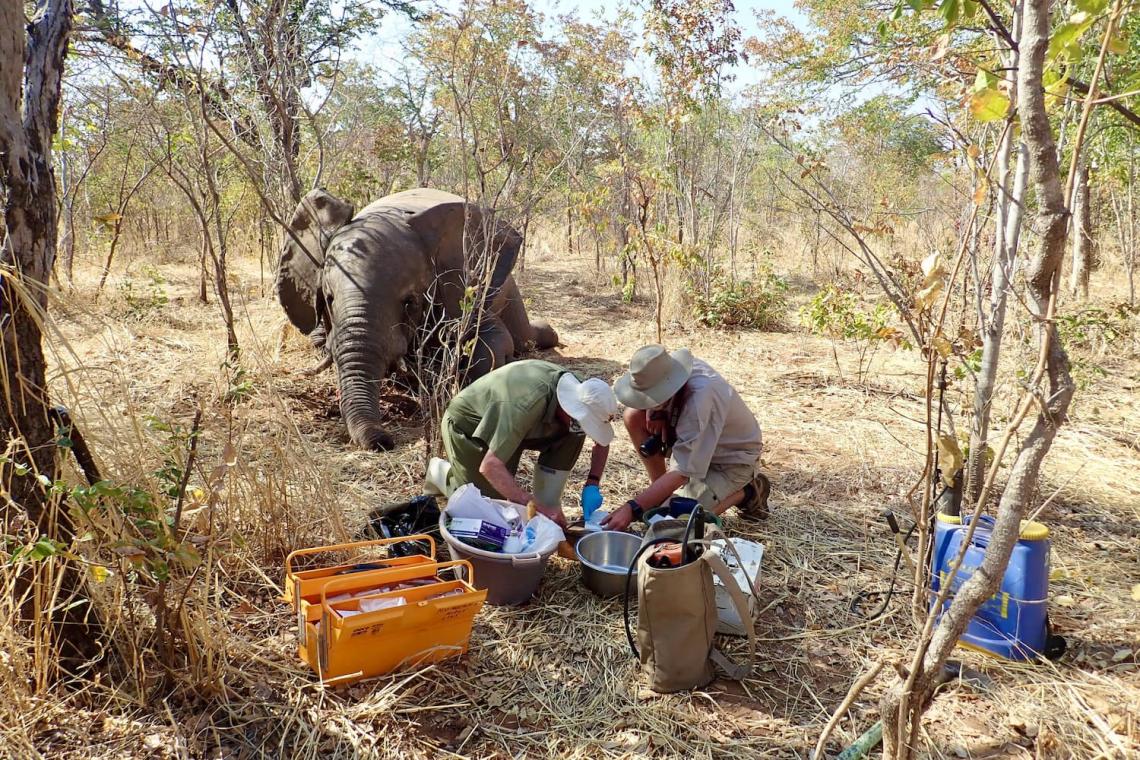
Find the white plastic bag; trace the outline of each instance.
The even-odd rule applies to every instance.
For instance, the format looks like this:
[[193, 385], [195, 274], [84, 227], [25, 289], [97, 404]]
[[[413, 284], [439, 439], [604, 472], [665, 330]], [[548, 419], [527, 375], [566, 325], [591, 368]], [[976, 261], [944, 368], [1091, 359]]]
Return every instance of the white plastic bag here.
[[589, 520], [583, 524], [586, 532], [598, 532], [604, 530], [602, 522], [609, 514], [606, 510], [596, 509], [590, 516]]
[[445, 511], [447, 515], [453, 518], [466, 518], [482, 520], [505, 529], [511, 529], [509, 518], [504, 515], [504, 509], [494, 502], [483, 496], [474, 484], [464, 484], [454, 491], [449, 499]]
[[527, 553], [545, 553], [554, 551], [560, 542], [565, 541], [565, 535], [561, 528], [554, 521], [542, 514], [536, 514], [527, 524], [525, 533], [527, 540], [522, 550]]
[[371, 612], [394, 607], [403, 606], [407, 604], [405, 597], [401, 596], [397, 597], [362, 599], [359, 604], [360, 608], [362, 612]]

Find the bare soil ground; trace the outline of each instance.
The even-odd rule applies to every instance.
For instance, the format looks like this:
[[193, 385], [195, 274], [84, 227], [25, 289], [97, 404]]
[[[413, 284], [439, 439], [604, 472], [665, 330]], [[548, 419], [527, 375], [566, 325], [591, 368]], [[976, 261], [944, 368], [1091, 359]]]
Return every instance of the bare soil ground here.
[[[765, 429], [765, 469], [774, 484], [772, 517], [758, 526], [728, 516], [728, 531], [766, 544], [756, 668], [743, 683], [718, 680], [702, 691], [666, 696], [649, 694], [624, 640], [620, 602], [598, 600], [580, 584], [577, 565], [554, 557], [536, 600], [520, 609], [485, 608], [477, 620], [469, 654], [457, 660], [336, 690], [324, 689], [292, 654], [294, 617], [277, 600], [286, 550], [350, 537], [373, 505], [418, 494], [425, 452], [414, 401], [394, 390], [386, 396], [400, 448], [384, 455], [352, 450], [339, 417], [333, 375], [305, 376], [316, 355], [295, 332], [280, 343], [282, 315], [274, 300], [261, 294], [255, 269], [242, 273], [239, 304], [244, 375], [223, 373], [224, 343], [217, 307], [194, 303], [191, 273], [163, 267], [170, 303], [127, 301], [112, 287], [94, 307], [89, 285], [56, 303], [56, 394], [70, 402], [110, 475], [138, 479], [154, 468], [157, 434], [140, 422], [148, 417], [187, 424], [196, 402], [208, 406], [202, 461], [212, 465], [227, 439], [239, 453], [220, 513], [204, 530], [226, 531], [233, 555], [220, 559], [209, 606], [197, 610], [210, 665], [196, 659], [184, 689], [157, 704], [130, 687], [107, 684], [67, 698], [43, 694], [24, 701], [19, 724], [7, 727], [8, 754], [83, 757], [805, 757], [853, 680], [879, 659], [906, 661], [912, 630], [906, 580], [884, 616], [870, 623], [850, 608], [857, 593], [885, 589], [894, 559], [893, 543], [879, 514], [887, 507], [902, 515], [923, 463], [923, 365], [916, 352], [878, 352], [866, 377], [857, 375], [857, 348], [807, 335], [790, 316], [786, 332], [716, 332], [671, 320], [666, 340], [707, 360], [737, 387]], [[1052, 624], [1070, 642], [1060, 662], [1017, 666], [963, 650], [956, 653], [984, 682], [950, 682], [937, 697], [922, 740], [928, 757], [1121, 758], [1140, 754], [1140, 572], [1140, 377], [1135, 343], [1097, 359], [1106, 372], [1083, 391], [1047, 462], [1040, 517], [1053, 531]], [[619, 375], [633, 349], [654, 339], [650, 306], [624, 303], [593, 274], [591, 260], [529, 260], [519, 279], [533, 315], [550, 319], [565, 345], [542, 356], [607, 380]], [[619, 504], [645, 482], [637, 455], [620, 431], [603, 486], [608, 505]], [[873, 724], [889, 667], [840, 724], [829, 747], [836, 752]], [[566, 510], [575, 511], [576, 479], [568, 490]], [[732, 654], [741, 655], [740, 641], [725, 641]]]

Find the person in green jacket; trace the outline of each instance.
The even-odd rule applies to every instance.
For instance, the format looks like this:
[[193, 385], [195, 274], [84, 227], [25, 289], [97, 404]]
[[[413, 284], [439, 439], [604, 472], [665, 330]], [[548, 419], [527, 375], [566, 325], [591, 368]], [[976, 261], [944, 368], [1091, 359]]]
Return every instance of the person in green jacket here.
[[[618, 417], [617, 399], [608, 383], [595, 377], [584, 381], [564, 367], [541, 360], [525, 360], [509, 363], [483, 376], [457, 394], [447, 406], [440, 425], [447, 462], [434, 457], [428, 467], [427, 486], [447, 496], [464, 483], [474, 483], [483, 495], [522, 504], [534, 501], [539, 511], [565, 527], [566, 520], [561, 507], [562, 493], [587, 437], [593, 441], [589, 473], [582, 494], [583, 511], [591, 511], [601, 505], [600, 484], [614, 432], [611, 422]], [[523, 450], [538, 451], [531, 492], [523, 488], [515, 477]]]

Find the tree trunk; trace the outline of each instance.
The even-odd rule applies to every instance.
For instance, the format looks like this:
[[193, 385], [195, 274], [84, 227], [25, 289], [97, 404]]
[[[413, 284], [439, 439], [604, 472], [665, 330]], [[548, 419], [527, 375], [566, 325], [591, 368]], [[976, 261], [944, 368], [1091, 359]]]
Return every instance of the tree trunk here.
[[1073, 206], [1074, 228], [1072, 247], [1072, 264], [1070, 284], [1071, 294], [1083, 301], [1087, 301], [1093, 241], [1092, 234], [1092, 219], [1089, 186], [1089, 171], [1086, 161], [1081, 161], [1076, 182]]
[[967, 469], [966, 504], [973, 505], [980, 493], [985, 471], [990, 419], [1003, 338], [1008, 298], [1019, 245], [1020, 232], [1028, 179], [1028, 157], [1025, 145], [1020, 142], [1017, 147], [1017, 161], [1012, 184], [1007, 188], [999, 188], [999, 192], [1009, 192], [1008, 207], [1003, 214], [1005, 225], [998, 235], [998, 243], [992, 273], [990, 316], [984, 328], [982, 355], [974, 396], [974, 412]]
[[[71, 0], [40, 0], [29, 24], [22, 0], [0, 0], [0, 183], [7, 191], [3, 207], [4, 230], [0, 238], [0, 264], [7, 272], [0, 287], [0, 335], [6, 404], [0, 405], [0, 433], [9, 444], [9, 454], [0, 464], [0, 475], [7, 497], [1, 507], [5, 533], [19, 533], [21, 539], [47, 537], [67, 547], [75, 534], [70, 515], [40, 479], [53, 484], [60, 474], [54, 426], [50, 421], [42, 327], [47, 307], [47, 283], [54, 263], [57, 241], [57, 201], [51, 149], [58, 125], [61, 80], [72, 21]], [[47, 618], [65, 657], [89, 659], [97, 652], [98, 625], [86, 599], [77, 599], [83, 583], [72, 564], [65, 562], [59, 595], [44, 584], [56, 581], [42, 568], [22, 567], [16, 590], [20, 597], [31, 586], [35, 587], [28, 597], [52, 602], [36, 616], [37, 629]], [[32, 529], [16, 527], [26, 517]]]
[[199, 259], [199, 282], [198, 299], [201, 304], [208, 304], [208, 288], [209, 276], [207, 263], [209, 260], [209, 241], [207, 232], [203, 232], [201, 240], [201, 247]]
[[[1003, 338], [1008, 297], [1018, 250], [1021, 225], [1028, 179], [1028, 159], [1026, 147], [1015, 135], [1015, 124], [1007, 126], [998, 150], [998, 189], [994, 259], [991, 272], [990, 312], [987, 320], [979, 291], [978, 318], [982, 333], [982, 357], [975, 384], [974, 406], [966, 472], [966, 504], [973, 506], [980, 493], [986, 468], [990, 418]], [[1017, 50], [1007, 49], [1004, 54], [1005, 76], [1012, 98], [1016, 98], [1018, 54]], [[1019, 35], [1020, 12], [1015, 12], [1012, 33], [1015, 42]], [[1010, 155], [1016, 149], [1016, 166], [1012, 179], [1009, 174]]]
[[[931, 698], [944, 663], [976, 610], [999, 587], [1020, 530], [1020, 525], [1038, 481], [1041, 463], [1049, 450], [1060, 425], [1064, 423], [1074, 388], [1069, 372], [1069, 362], [1052, 319], [1067, 231], [1067, 212], [1054, 140], [1046, 110], [1041, 76], [1049, 37], [1049, 0], [1025, 0], [1023, 12], [1017, 100], [1024, 141], [1029, 149], [1030, 169], [1039, 204], [1040, 247], [1026, 270], [1027, 291], [1042, 352], [1032, 382], [1037, 383], [1042, 374], [1047, 378], [1047, 390], [1040, 395], [1040, 412], [1032, 430], [1021, 443], [998, 508], [996, 523], [982, 563], [955, 596], [951, 606], [942, 617], [927, 646], [920, 645], [907, 680], [889, 689], [881, 701], [884, 731], [884, 758], [895, 760], [912, 756], [923, 713]], [[1018, 413], [1022, 417], [1038, 401], [1027, 395]], [[924, 634], [928, 633], [933, 620], [929, 620]], [[1004, 440], [1009, 441], [1015, 423]], [[989, 478], [997, 471], [995, 462]]]

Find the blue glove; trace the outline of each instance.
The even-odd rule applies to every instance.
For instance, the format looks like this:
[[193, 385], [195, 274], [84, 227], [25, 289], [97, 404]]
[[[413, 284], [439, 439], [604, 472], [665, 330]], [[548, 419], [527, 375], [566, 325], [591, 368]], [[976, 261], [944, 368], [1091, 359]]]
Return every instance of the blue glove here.
[[602, 505], [603, 501], [603, 497], [598, 485], [594, 484], [588, 484], [582, 489], [581, 500], [584, 519], [588, 522], [592, 513]]

